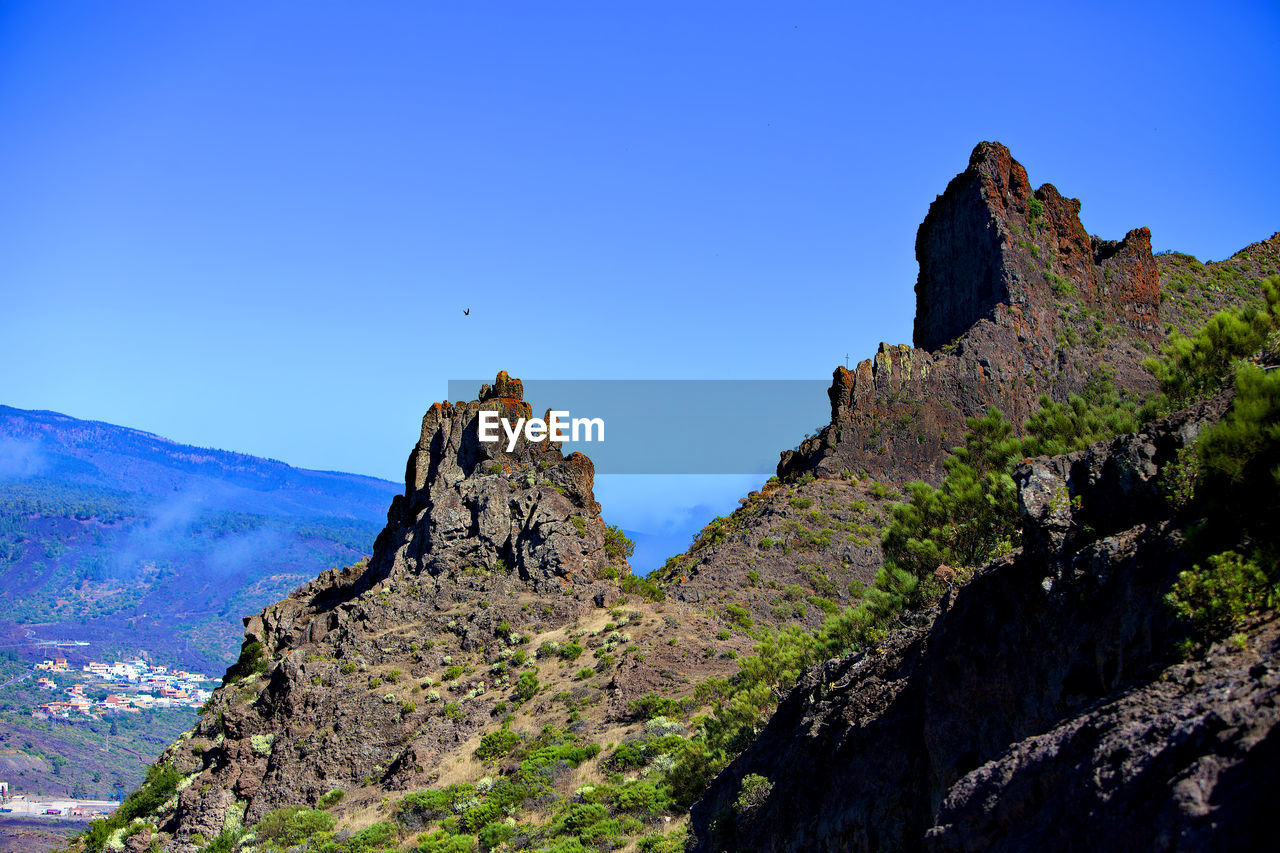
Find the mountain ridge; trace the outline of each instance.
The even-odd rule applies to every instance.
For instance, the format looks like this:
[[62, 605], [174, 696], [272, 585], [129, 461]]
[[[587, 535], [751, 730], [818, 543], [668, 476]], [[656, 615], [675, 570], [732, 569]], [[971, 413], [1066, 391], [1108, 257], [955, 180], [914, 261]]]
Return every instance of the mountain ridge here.
[[0, 618], [19, 625], [42, 623], [35, 631], [52, 639], [88, 638], [108, 646], [96, 654], [149, 652], [180, 666], [205, 671], [222, 669], [238, 644], [240, 613], [224, 612], [242, 605], [248, 613], [325, 568], [357, 559], [383, 521], [394, 484], [361, 475], [311, 471], [241, 453], [189, 446], [142, 430], [50, 412], [0, 406], [0, 519], [4, 576], [11, 585]]
[[[1068, 401], [1105, 367], [1127, 406], [1159, 383], [1141, 364], [1168, 328], [1250, 298], [1250, 279], [1236, 267], [1154, 257], [1141, 229], [1115, 244], [1079, 236], [1078, 205], [1047, 185], [1026, 192], [1006, 148], [987, 143], [977, 159], [1007, 176], [1006, 251], [988, 265], [1013, 299], [978, 311], [962, 335], [933, 354], [906, 347], [881, 349], [887, 382], [845, 404], [837, 369], [831, 426], [780, 461], [779, 475], [728, 517], [714, 521], [654, 579], [636, 579], [594, 500], [590, 459], [524, 440], [509, 454], [475, 438], [481, 409], [528, 415], [519, 381], [502, 372], [470, 402], [431, 404], [370, 562], [330, 571], [247, 620], [241, 656], [195, 728], [173, 745], [120, 819], [94, 830], [84, 844], [95, 852], [114, 838], [184, 852], [268, 847], [360, 851], [416, 844], [421, 851], [485, 849], [676, 851], [687, 816], [698, 849], [805, 849], [804, 843], [917, 847], [932, 824], [933, 781], [864, 797], [854, 808], [891, 813], [827, 832], [848, 810], [814, 816], [801, 793], [844, 757], [837, 744], [805, 742], [809, 694], [831, 697], [824, 674], [833, 668], [874, 670], [851, 707], [887, 724], [912, 747], [873, 761], [868, 773], [900, 774], [925, 763], [900, 759], [928, 752], [911, 733], [919, 713], [882, 714], [911, 683], [905, 656], [947, 614], [967, 614], [962, 638], [978, 650], [971, 661], [937, 660], [961, 717], [989, 632], [979, 593], [1014, 577], [1009, 603], [1091, 582], [1088, 567], [1143, 590], [1120, 639], [1153, 661], [1177, 633], [1159, 595], [1177, 560], [1159, 564], [1157, 581], [1125, 575], [1147, 539], [1117, 526], [1132, 516], [1112, 511], [1118, 482], [1140, 513], [1168, 501], [1160, 471], [1173, 471], [1191, 436], [1158, 426], [1018, 469], [1028, 518], [1025, 548], [985, 566], [936, 566], [901, 589], [941, 589], [944, 603], [904, 612], [880, 543], [907, 479], [936, 478], [966, 419], [1002, 402], [1019, 429], [1042, 391]], [[1052, 597], [1043, 614], [1082, 628], [1074, 674], [1004, 647], [997, 658], [1022, 668], [1030, 713], [990, 717], [982, 749], [971, 755], [956, 736], [947, 740], [940, 778], [969, 773], [1007, 730], [1022, 738], [1062, 717], [1061, 697], [1102, 696], [1116, 687], [1115, 654], [1088, 654], [1098, 626]], [[808, 717], [844, 743], [864, 736], [846, 704]], [[909, 407], [936, 401], [923, 388], [968, 408], [924, 420]], [[1085, 562], [1047, 578], [1010, 568], [1078, 557]], [[966, 221], [973, 211], [951, 199], [929, 215]], [[1035, 691], [1041, 665], [1068, 686], [1042, 696]], [[1118, 316], [1100, 312], [1094, 303], [1114, 293], [1122, 300]], [[1277, 246], [1263, 242], [1257, 266], [1270, 274]], [[871, 646], [846, 659], [835, 653], [860, 636]], [[728, 808], [743, 825], [737, 836], [721, 834]], [[786, 756], [810, 754], [803, 767], [785, 765]], [[1161, 298], [1166, 280], [1184, 298]], [[1165, 531], [1156, 514], [1137, 522]], [[1172, 306], [1157, 324], [1151, 305]], [[816, 822], [812, 838], [796, 824]]]

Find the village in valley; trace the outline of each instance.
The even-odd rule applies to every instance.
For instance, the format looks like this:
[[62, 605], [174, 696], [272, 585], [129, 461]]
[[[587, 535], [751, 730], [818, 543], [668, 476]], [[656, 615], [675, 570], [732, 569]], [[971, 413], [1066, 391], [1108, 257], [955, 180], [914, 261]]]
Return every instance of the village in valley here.
[[[144, 710], [164, 708], [200, 708], [220, 681], [201, 674], [150, 664], [140, 658], [109, 663], [89, 662], [77, 672], [66, 659], [60, 657], [34, 664], [33, 671], [50, 673], [37, 679], [41, 690], [60, 691], [64, 697], [39, 704], [31, 715], [70, 720], [81, 715], [97, 719], [103, 714], [138, 713]], [[61, 687], [52, 675], [82, 673], [87, 679]], [[101, 682], [107, 693], [102, 697], [103, 688], [94, 691], [95, 682]]]
[[147, 652], [111, 653], [104, 661], [86, 653], [89, 642], [58, 642], [71, 653], [49, 652], [24, 662], [17, 654], [0, 652], [0, 822], [12, 829], [15, 821], [83, 821], [112, 811], [127, 791], [138, 786], [155, 754], [189, 727], [221, 680], [181, 668], [181, 664], [163, 665]]

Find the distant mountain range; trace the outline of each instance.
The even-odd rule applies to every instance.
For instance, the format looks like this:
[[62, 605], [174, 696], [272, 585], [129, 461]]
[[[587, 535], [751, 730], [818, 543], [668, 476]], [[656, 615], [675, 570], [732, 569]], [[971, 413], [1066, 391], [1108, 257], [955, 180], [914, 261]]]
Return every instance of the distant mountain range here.
[[89, 640], [72, 654], [95, 658], [140, 651], [166, 662], [218, 674], [234, 656], [242, 631], [240, 620], [329, 567], [351, 565], [369, 552], [392, 496], [402, 489], [397, 484], [365, 476], [298, 469], [275, 460], [181, 444], [138, 430], [54, 413], [0, 407], [0, 647], [19, 649], [50, 640]]

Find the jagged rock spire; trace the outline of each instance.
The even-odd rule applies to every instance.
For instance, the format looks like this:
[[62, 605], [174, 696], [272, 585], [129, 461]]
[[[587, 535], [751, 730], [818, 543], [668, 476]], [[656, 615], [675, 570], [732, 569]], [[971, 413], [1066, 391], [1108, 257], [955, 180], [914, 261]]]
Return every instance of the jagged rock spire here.
[[1133, 229], [1118, 243], [1088, 236], [1078, 218], [1080, 201], [1063, 197], [1050, 183], [1033, 190], [1025, 170], [1000, 143], [982, 142], [974, 149], [968, 165], [933, 203], [917, 235], [916, 252], [920, 267], [916, 289], [915, 348], [882, 344], [875, 356], [850, 370], [840, 366], [832, 374], [832, 424], [782, 457], [778, 470], [781, 476], [810, 472], [827, 477], [849, 472], [898, 481], [941, 478], [944, 455], [962, 438], [965, 420], [996, 406], [1017, 426], [1023, 423], [1043, 392], [1061, 401], [1103, 375], [1111, 375], [1117, 387], [1141, 393], [1155, 386], [1151, 375], [1141, 367], [1142, 356], [1161, 338], [1159, 277], [1146, 228]]
[[1068, 294], [1149, 341], [1159, 340], [1158, 312], [1162, 295], [1147, 228], [1132, 229], [1120, 242], [1101, 240], [1086, 233], [1079, 219], [1080, 200], [1064, 198], [1051, 183], [1033, 190], [1024, 167], [998, 142], [980, 142], [972, 152], [968, 166], [933, 203], [917, 234], [916, 253], [919, 266], [914, 342], [921, 349], [934, 350], [956, 339], [981, 318], [995, 319], [997, 304], [1016, 306], [1028, 330], [1052, 336], [1061, 309], [1058, 304]]

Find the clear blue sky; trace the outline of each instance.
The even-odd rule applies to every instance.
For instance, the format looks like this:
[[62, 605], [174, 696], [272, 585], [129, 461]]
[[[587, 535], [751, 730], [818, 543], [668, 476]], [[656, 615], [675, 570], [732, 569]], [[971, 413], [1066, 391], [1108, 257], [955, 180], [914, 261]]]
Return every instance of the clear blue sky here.
[[909, 342], [913, 313], [914, 235], [926, 209], [982, 138], [1006, 142], [1038, 182], [1082, 198], [1085, 227], [1108, 239], [1147, 224], [1157, 245], [1217, 260], [1280, 227], [1280, 3], [1102, 4], [613, 3], [87, 2], [30, 1], [0, 4], [0, 402], [141, 427], [181, 441], [398, 479], [423, 411], [453, 377], [510, 373], [541, 378], [821, 378], [845, 357], [868, 357], [878, 341]]

